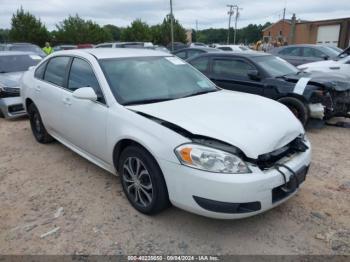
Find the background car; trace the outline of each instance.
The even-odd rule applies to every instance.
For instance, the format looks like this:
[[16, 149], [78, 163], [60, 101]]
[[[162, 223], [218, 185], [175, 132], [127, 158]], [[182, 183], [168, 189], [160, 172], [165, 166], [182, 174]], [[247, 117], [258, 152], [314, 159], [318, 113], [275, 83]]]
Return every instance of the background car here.
[[311, 160], [311, 148], [301, 124], [287, 108], [272, 100], [257, 96], [219, 89], [207, 78], [181, 59], [163, 52], [141, 49], [116, 49], [104, 49], [72, 50], [54, 53], [41, 62], [36, 68], [26, 72], [21, 81], [23, 102], [28, 112], [34, 138], [41, 143], [50, 143], [54, 138], [84, 157], [113, 174], [119, 174], [124, 193], [132, 206], [143, 214], [156, 214], [172, 204], [182, 209], [208, 217], [231, 219], [252, 216], [277, 206], [294, 195], [306, 178]]
[[350, 56], [348, 56], [343, 58], [336, 61], [332, 60], [315, 62], [313, 63], [309, 63], [298, 66], [299, 69], [308, 72], [324, 72], [329, 73], [334, 75], [337, 74], [341, 74], [346, 76], [349, 77], [349, 83], [350, 81]]
[[41, 59], [41, 57], [33, 53], [26, 52], [12, 51], [4, 51], [0, 53], [0, 115], [6, 118], [14, 118], [26, 115], [20, 96], [20, 88], [19, 81], [25, 71], [27, 71], [29, 67], [36, 65]]
[[325, 46], [319, 45], [303, 44], [305, 45], [291, 45], [270, 49], [269, 53], [282, 58], [292, 64], [296, 66], [303, 64], [308, 63], [325, 60], [331, 60], [336, 59], [340, 53], [330, 48]]
[[53, 50], [56, 51], [67, 50], [76, 49], [77, 47], [77, 45], [57, 45], [53, 47]]
[[350, 117], [350, 83], [347, 78], [323, 73], [319, 74], [302, 72], [295, 67], [284, 60], [268, 54], [262, 53], [244, 53], [236, 54], [225, 52], [220, 53], [210, 53], [191, 58], [187, 61], [207, 76], [220, 87], [225, 89], [255, 94], [274, 99], [286, 105], [295, 115], [300, 120], [303, 125], [307, 124], [310, 118], [325, 120], [335, 116]]
[[111, 42], [109, 43], [102, 43], [95, 46], [95, 48], [147, 48], [151, 49], [154, 47], [152, 43], [148, 42]]
[[206, 53], [218, 52], [222, 52], [223, 51], [215, 48], [203, 47], [198, 47], [194, 48], [190, 47], [192, 48], [186, 48], [174, 51], [174, 52], [171, 53], [184, 60], [185, 60], [191, 57]]
[[203, 43], [199, 42], [194, 42], [192, 43], [191, 43], [189, 47], [209, 47], [209, 46]]
[[[187, 48], [188, 46], [188, 45], [181, 42], [174, 42], [173, 45], [174, 51], [181, 49]], [[170, 42], [166, 47], [171, 51], [172, 51], [172, 46]]]
[[0, 50], [5, 51], [19, 51], [35, 53], [36, 54], [43, 58], [43, 57], [47, 56], [46, 55], [39, 46], [33, 44], [27, 43], [10, 43], [6, 44], [0, 44]]
[[249, 48], [245, 46], [241, 45], [216, 45], [215, 48], [225, 51], [240, 52], [251, 52], [254, 51]]

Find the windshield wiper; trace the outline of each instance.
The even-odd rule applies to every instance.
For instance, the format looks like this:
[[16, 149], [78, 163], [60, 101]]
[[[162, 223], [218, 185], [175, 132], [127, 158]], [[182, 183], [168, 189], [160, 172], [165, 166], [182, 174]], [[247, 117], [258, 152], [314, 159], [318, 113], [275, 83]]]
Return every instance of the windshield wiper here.
[[173, 98], [154, 98], [156, 99], [151, 99], [137, 100], [123, 103], [123, 105], [133, 105], [146, 104], [162, 102], [166, 101], [173, 100]]
[[196, 92], [190, 94], [185, 96], [179, 98], [184, 98], [194, 96], [205, 94], [220, 91], [217, 89], [213, 89], [215, 90], [208, 90]]

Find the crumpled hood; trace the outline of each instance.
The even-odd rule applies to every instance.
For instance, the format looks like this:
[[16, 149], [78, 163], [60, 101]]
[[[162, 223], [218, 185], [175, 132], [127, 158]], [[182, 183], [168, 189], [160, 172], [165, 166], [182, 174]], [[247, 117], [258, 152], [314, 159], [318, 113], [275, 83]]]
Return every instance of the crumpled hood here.
[[226, 91], [222, 91], [180, 99], [157, 103], [141, 105], [127, 106], [128, 109], [139, 112], [167, 121], [183, 128], [195, 135], [200, 135], [216, 139], [227, 143], [237, 147], [243, 151], [247, 157], [256, 159], [259, 155], [271, 152], [284, 146], [304, 132], [302, 125], [290, 111], [284, 106], [277, 102], [263, 97], [237, 92]]
[[328, 88], [333, 88], [338, 91], [345, 91], [350, 90], [350, 77], [346, 76], [345, 74], [329, 73], [322, 72], [316, 71], [312, 71], [314, 72], [307, 72], [299, 74], [295, 74], [287, 75], [284, 78], [285, 80], [290, 81], [296, 82], [302, 78], [310, 78], [309, 83], [310, 84], [320, 84]]
[[20, 88], [20, 84], [19, 83], [22, 76], [24, 72], [13, 72], [11, 73], [6, 73], [0, 74], [0, 86], [3, 87], [8, 87], [13, 88], [15, 87]]

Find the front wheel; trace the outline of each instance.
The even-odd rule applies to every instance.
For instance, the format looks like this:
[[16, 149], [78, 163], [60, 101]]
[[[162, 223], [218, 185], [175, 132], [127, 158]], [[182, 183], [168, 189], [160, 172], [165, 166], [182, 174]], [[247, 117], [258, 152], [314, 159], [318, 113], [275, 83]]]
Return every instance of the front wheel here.
[[118, 166], [118, 172], [121, 179], [123, 190], [132, 206], [140, 212], [149, 215], [158, 213], [166, 208], [170, 205], [166, 184], [162, 173], [156, 161], [146, 150], [139, 146], [128, 146], [121, 154]]
[[306, 105], [299, 99], [292, 97], [285, 97], [278, 100], [278, 101], [288, 107], [290, 110], [298, 119], [302, 124], [304, 126], [306, 126], [310, 116], [309, 115], [309, 111]]
[[45, 128], [40, 115], [39, 111], [36, 106], [33, 103], [29, 105], [28, 109], [28, 113], [30, 121], [32, 131], [35, 138], [39, 143], [43, 143], [44, 144], [52, 142], [54, 140], [48, 133]]

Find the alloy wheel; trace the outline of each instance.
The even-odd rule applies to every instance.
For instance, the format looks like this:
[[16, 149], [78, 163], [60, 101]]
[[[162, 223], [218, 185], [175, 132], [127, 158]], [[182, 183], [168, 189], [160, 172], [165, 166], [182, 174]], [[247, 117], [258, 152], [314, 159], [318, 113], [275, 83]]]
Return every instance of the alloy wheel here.
[[143, 208], [146, 208], [151, 205], [153, 198], [153, 187], [151, 177], [145, 165], [139, 158], [135, 157], [128, 157], [125, 161], [123, 165], [123, 171], [122, 180], [124, 184], [125, 188], [130, 200], [135, 204]]

